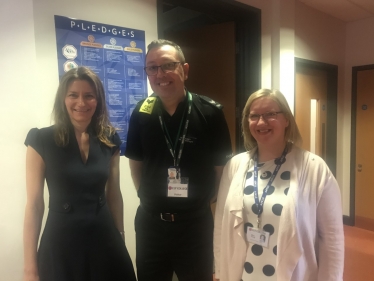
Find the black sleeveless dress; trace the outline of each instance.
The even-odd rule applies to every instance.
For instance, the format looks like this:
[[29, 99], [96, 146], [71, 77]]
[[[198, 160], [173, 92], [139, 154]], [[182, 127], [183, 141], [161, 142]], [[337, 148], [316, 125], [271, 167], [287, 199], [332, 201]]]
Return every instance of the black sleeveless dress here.
[[117, 134], [111, 137], [111, 141], [117, 146], [110, 148], [100, 142], [96, 136], [90, 134], [89, 142], [90, 146], [87, 162], [83, 163], [75, 136], [72, 131], [69, 143], [66, 147], [58, 147], [54, 140], [54, 126], [41, 129], [32, 128], [26, 138], [25, 144], [34, 148], [43, 158], [45, 165], [45, 176], [49, 191], [49, 211], [47, 221], [41, 239], [38, 251], [38, 262], [40, 281], [132, 281], [136, 279], [132, 263], [123, 240], [115, 225], [107, 204], [105, 196], [105, 187], [109, 174], [110, 161], [113, 154], [118, 148], [121, 142]]

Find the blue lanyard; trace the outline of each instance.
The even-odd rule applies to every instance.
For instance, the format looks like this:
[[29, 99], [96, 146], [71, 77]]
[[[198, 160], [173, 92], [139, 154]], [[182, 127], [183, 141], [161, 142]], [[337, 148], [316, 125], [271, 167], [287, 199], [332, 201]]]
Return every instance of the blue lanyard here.
[[260, 201], [259, 202], [258, 191], [258, 152], [254, 157], [254, 195], [255, 203], [257, 207], [258, 211], [257, 216], [257, 228], [261, 227], [260, 226], [261, 221], [260, 217], [263, 211], [263, 208], [264, 204], [267, 194], [267, 192], [269, 188], [273, 182], [278, 172], [282, 165], [285, 161], [286, 155], [288, 151], [287, 144], [279, 160], [277, 165], [265, 188], [264, 188], [262, 196]]
[[180, 161], [184, 145], [185, 139], [187, 132], [192, 106], [192, 95], [188, 92], [187, 91], [188, 99], [188, 108], [186, 120], [183, 132], [182, 138], [178, 155], [176, 155], [176, 149], [179, 138], [180, 132], [184, 117], [184, 114], [181, 121], [176, 139], [174, 143], [174, 149], [172, 146], [172, 141], [169, 135], [169, 134], [162, 117], [161, 110], [158, 111], [159, 119], [161, 127], [164, 133], [165, 140], [169, 150], [173, 158], [174, 162], [174, 167], [178, 168], [179, 166]]

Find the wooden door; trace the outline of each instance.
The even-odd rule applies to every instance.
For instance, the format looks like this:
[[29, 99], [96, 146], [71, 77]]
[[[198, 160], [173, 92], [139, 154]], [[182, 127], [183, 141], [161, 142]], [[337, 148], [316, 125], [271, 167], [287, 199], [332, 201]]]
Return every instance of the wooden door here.
[[[224, 106], [223, 110], [229, 129], [233, 151], [235, 152], [236, 136], [236, 85], [235, 26], [235, 22], [228, 22], [205, 26], [194, 29], [183, 31], [165, 33], [165, 39], [171, 40], [177, 43], [182, 48], [187, 62], [190, 66], [188, 79], [185, 86], [192, 92], [209, 97], [218, 102]], [[215, 211], [215, 202], [211, 207], [213, 215]]]
[[357, 72], [357, 92], [356, 115], [356, 157], [355, 161], [356, 165], [355, 170], [355, 225], [358, 227], [374, 231], [374, 157], [374, 127], [373, 123], [374, 117], [374, 69], [369, 69], [367, 70], [362, 70]]
[[[316, 69], [305, 66], [301, 66], [296, 68], [295, 83], [295, 118], [303, 140], [302, 148], [312, 152], [320, 156], [324, 159], [326, 159], [326, 132], [327, 110], [327, 71]], [[312, 114], [313, 107], [311, 105], [313, 100], [315, 101], [314, 114]], [[311, 116], [314, 116], [315, 120], [311, 120]], [[310, 145], [315, 142], [314, 146]], [[311, 127], [312, 123], [315, 127]]]
[[189, 75], [186, 85], [190, 91], [198, 94], [207, 96], [218, 102], [224, 106], [223, 110], [229, 128], [233, 150], [235, 152], [236, 120], [236, 81], [235, 42], [235, 22], [228, 22], [219, 24], [209, 25], [190, 30], [170, 33], [165, 33], [165, 39], [171, 40], [180, 45], [190, 66]]

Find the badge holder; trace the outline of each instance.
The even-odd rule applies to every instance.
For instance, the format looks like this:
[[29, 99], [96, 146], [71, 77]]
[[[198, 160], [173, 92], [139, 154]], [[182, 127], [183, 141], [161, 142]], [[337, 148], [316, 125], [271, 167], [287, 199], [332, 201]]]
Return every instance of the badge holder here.
[[256, 228], [251, 227], [247, 227], [247, 236], [246, 234], [247, 240], [248, 242], [262, 246], [266, 248], [270, 247], [269, 246], [270, 233], [265, 231], [260, 230]]
[[187, 198], [188, 196], [188, 180], [190, 180], [186, 177], [181, 177], [181, 173], [179, 168], [174, 167], [170, 167], [168, 170], [168, 176], [167, 181], [168, 185], [167, 194], [168, 197], [178, 197]]

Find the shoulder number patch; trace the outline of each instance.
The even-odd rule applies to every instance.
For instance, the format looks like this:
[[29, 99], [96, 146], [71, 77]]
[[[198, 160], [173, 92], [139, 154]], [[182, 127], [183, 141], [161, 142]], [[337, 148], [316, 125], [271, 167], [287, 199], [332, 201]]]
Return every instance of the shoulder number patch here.
[[151, 114], [153, 110], [156, 99], [156, 97], [148, 97], [143, 103], [141, 107], [140, 108], [139, 112], [148, 113], [146, 114]]

